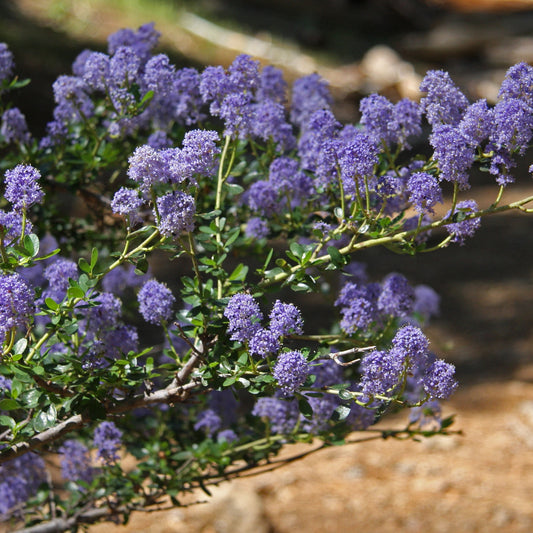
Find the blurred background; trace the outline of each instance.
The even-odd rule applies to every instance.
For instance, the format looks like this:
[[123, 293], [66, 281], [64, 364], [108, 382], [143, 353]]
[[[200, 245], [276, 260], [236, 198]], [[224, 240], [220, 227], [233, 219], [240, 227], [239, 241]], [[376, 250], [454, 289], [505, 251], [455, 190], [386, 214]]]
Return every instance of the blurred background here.
[[[434, 350], [456, 365], [461, 388], [443, 412], [457, 414], [455, 426], [465, 435], [416, 443], [378, 442], [325, 450], [274, 473], [221, 486], [209, 504], [152, 515], [134, 515], [130, 524], [115, 531], [281, 533], [356, 531], [462, 532], [471, 531], [528, 532], [533, 530], [533, 279], [533, 216], [507, 214], [485, 219], [477, 235], [463, 247], [454, 246], [432, 254], [408, 257], [377, 249], [366, 251], [357, 259], [367, 263], [370, 274], [377, 279], [391, 271], [401, 272], [415, 284], [428, 284], [441, 294], [441, 315], [428, 330]], [[316, 71], [330, 82], [338, 118], [346, 123], [358, 121], [358, 100], [376, 90], [394, 100], [404, 97], [418, 98], [418, 85], [427, 69], [445, 69], [472, 100], [485, 98], [493, 103], [507, 68], [518, 61], [533, 62], [533, 1], [521, 0], [135, 0], [0, 0], [0, 40], [8, 43], [15, 56], [19, 76], [31, 78], [32, 84], [17, 92], [15, 101], [25, 114], [34, 134], [42, 134], [53, 110], [52, 83], [59, 74], [69, 73], [72, 61], [83, 48], [105, 51], [107, 36], [117, 30], [153, 21], [162, 35], [160, 51], [168, 54], [177, 66], [228, 65], [240, 52], [283, 69], [289, 81]], [[533, 183], [527, 169], [533, 158], [529, 153], [517, 173], [517, 182], [505, 196], [509, 201], [533, 194]], [[467, 197], [475, 197], [481, 206], [489, 206], [497, 189], [486, 175], [476, 177]], [[113, 525], [90, 527], [92, 533], [116, 530]], [[405, 422], [402, 418], [387, 423], [399, 427]]]

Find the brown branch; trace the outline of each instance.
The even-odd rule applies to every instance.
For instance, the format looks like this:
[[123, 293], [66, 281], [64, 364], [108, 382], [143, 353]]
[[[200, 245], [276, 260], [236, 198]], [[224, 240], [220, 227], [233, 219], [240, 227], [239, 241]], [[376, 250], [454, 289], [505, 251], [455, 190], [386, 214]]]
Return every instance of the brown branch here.
[[33, 378], [37, 385], [42, 389], [55, 394], [62, 397], [71, 397], [76, 393], [67, 387], [61, 386], [49, 380], [46, 380], [41, 377], [37, 375], [33, 375]]
[[105, 506], [101, 508], [94, 508], [79, 514], [76, 514], [69, 518], [57, 518], [41, 524], [18, 530], [14, 533], [58, 533], [66, 531], [81, 523], [86, 524], [94, 523], [108, 516], [127, 511], [127, 508], [120, 508], [115, 510], [111, 510]]
[[[160, 403], [183, 402], [189, 397], [191, 390], [198, 386], [198, 380], [194, 379], [183, 385], [175, 383], [180, 376], [188, 378], [199, 361], [190, 361], [196, 356], [193, 356], [187, 363], [170, 385], [165, 388], [149, 394], [145, 393], [118, 403], [107, 410], [107, 415], [114, 415], [124, 413], [139, 407], [145, 407]], [[91, 422], [91, 418], [87, 415], [77, 414], [61, 422], [55, 426], [35, 435], [28, 440], [0, 450], [0, 464], [22, 455], [27, 452], [41, 447], [58, 439], [67, 433], [78, 429]]]

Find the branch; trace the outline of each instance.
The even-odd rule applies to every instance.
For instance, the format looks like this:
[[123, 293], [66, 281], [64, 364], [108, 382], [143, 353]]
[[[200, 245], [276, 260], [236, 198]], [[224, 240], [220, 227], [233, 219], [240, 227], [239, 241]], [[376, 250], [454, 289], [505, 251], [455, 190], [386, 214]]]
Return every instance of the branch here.
[[76, 514], [69, 518], [57, 518], [50, 521], [26, 528], [18, 530], [14, 533], [58, 533], [66, 531], [73, 528], [79, 523], [90, 524], [99, 521], [107, 516], [115, 515], [127, 511], [127, 508], [120, 508], [111, 510], [107, 507], [91, 509], [79, 514]]
[[[338, 249], [339, 253], [344, 256], [363, 249], [401, 242], [403, 242], [419, 234], [448, 225], [453, 222], [448, 216], [430, 223], [420, 228], [409, 230], [402, 230], [383, 237], [375, 238], [370, 237], [365, 240], [358, 242], [353, 242], [342, 248]], [[284, 281], [301, 270], [306, 270], [313, 267], [322, 267], [332, 261], [331, 254], [325, 254], [309, 262], [304, 265], [298, 264], [291, 267], [286, 270], [266, 279], [261, 280], [258, 285], [262, 288], [268, 287]], [[533, 195], [517, 201], [503, 206], [492, 205], [486, 209], [467, 213], [462, 220], [469, 220], [512, 210], [516, 210], [530, 212], [524, 205], [533, 202]]]
[[[198, 380], [194, 378], [187, 383], [182, 385], [176, 381], [181, 374], [185, 381], [200, 360], [194, 354], [171, 384], [165, 388], [151, 393], [147, 393], [119, 402], [106, 411], [106, 416], [127, 412], [139, 407], [147, 407], [154, 404], [163, 403], [183, 402], [189, 397], [191, 390], [198, 386]], [[58, 439], [67, 433], [80, 428], [92, 421], [88, 415], [76, 414], [55, 426], [35, 435], [26, 441], [15, 444], [10, 447], [0, 450], [0, 464], [22, 455], [31, 450], [39, 448]]]

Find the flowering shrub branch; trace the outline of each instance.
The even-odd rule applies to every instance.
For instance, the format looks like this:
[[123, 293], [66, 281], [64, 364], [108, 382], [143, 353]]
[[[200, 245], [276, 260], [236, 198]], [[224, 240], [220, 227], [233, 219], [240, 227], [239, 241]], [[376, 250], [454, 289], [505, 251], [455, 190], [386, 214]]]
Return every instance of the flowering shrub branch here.
[[[380, 246], [411, 255], [463, 244], [476, 233], [483, 217], [511, 210], [531, 213], [533, 196], [505, 204], [504, 192], [516, 180], [511, 172], [533, 136], [532, 68], [522, 63], [510, 68], [494, 107], [482, 100], [471, 104], [444, 71], [430, 71], [423, 80], [421, 102], [404, 99], [394, 104], [378, 94], [362, 99], [360, 124], [341, 125], [333, 115], [327, 83], [316, 74], [296, 80], [290, 92], [279, 70], [239, 55], [228, 68], [177, 69], [164, 54], [153, 54], [159, 35], [151, 24], [110, 35], [107, 54], [86, 50], [74, 61], [72, 74], [60, 76], [53, 86], [56, 104], [44, 138], [33, 138], [21, 111], [9, 104], [9, 94], [26, 83], [15, 78], [14, 60], [6, 44], [0, 45], [0, 141], [4, 187], [0, 216], [0, 517], [26, 532], [63, 531], [100, 520], [127, 520], [130, 512], [182, 505], [182, 494], [228, 480], [269, 470], [311, 453], [273, 460], [283, 446], [296, 442], [319, 442], [312, 451], [329, 445], [385, 438], [403, 439], [451, 433], [452, 418], [442, 418], [440, 405], [457, 387], [453, 366], [434, 354], [422, 329], [439, 310], [439, 296], [429, 287], [412, 283], [396, 271], [374, 280], [353, 257], [365, 248]], [[465, 195], [472, 169], [486, 170], [498, 186], [494, 202], [483, 209]], [[320, 331], [308, 329], [306, 294], [319, 292], [325, 310]], [[410, 416], [405, 428], [385, 430], [372, 427], [392, 410], [407, 409]], [[45, 459], [59, 459], [64, 482], [61, 491], [50, 480]], [[121, 464], [125, 455], [135, 458], [135, 468], [126, 471]], [[438, 217], [434, 209], [445, 202], [449, 211]], [[169, 275], [153, 274], [166, 265]]]

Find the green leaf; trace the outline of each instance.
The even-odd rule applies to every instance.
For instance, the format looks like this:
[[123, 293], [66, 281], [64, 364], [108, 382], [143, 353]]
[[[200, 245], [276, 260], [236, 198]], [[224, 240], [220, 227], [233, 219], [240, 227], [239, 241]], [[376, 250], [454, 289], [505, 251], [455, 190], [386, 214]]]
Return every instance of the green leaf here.
[[11, 383], [11, 396], [13, 399], [17, 399], [25, 387], [23, 383], [18, 380], [18, 379], [14, 378]]
[[245, 264], [240, 263], [234, 270], [231, 274], [228, 279], [230, 281], [244, 281], [246, 278], [248, 271], [248, 266], [244, 265]]
[[332, 421], [339, 422], [346, 419], [350, 413], [351, 410], [349, 406], [339, 405], [334, 411], [331, 417]]
[[72, 298], [77, 299], [75, 298], [83, 299], [85, 296], [85, 292], [78, 286], [72, 286], [67, 289], [67, 294], [68, 298]]
[[306, 418], [311, 418], [313, 414], [313, 410], [311, 406], [307, 400], [301, 397], [298, 399], [298, 403], [299, 409], [302, 415]]
[[441, 429], [445, 429], [451, 426], [454, 422], [455, 415], [452, 415], [442, 420], [441, 425]]
[[244, 188], [240, 185], [233, 183], [231, 183], [225, 182], [223, 187], [225, 191], [233, 195], [237, 195], [242, 193], [243, 191], [244, 193]]
[[3, 398], [5, 399], [0, 400], [0, 410], [13, 410], [21, 408], [20, 404], [15, 400], [13, 399], [7, 398]]
[[135, 266], [135, 270], [134, 272], [138, 275], [143, 275], [147, 273], [149, 266], [148, 261], [143, 257], [138, 260]]
[[297, 259], [299, 263], [301, 260], [301, 258], [305, 251], [303, 247], [299, 243], [295, 242], [292, 242], [289, 247], [290, 250]]
[[22, 354], [26, 350], [28, 343], [27, 339], [25, 338], [20, 338], [16, 343], [13, 348], [13, 353], [16, 354]]
[[92, 273], [92, 271], [96, 265], [98, 258], [98, 249], [94, 247], [93, 248], [91, 252], [91, 262], [90, 260], [91, 271]]
[[340, 253], [338, 249], [330, 245], [327, 249], [329, 255], [330, 255], [332, 263], [338, 268], [342, 268], [347, 262], [346, 258]]
[[244, 388], [248, 388], [250, 385], [250, 380], [241, 376], [242, 377], [239, 377], [238, 381]]
[[229, 246], [234, 243], [237, 238], [238, 238], [240, 234], [240, 230], [237, 226], [237, 228], [235, 228], [230, 231], [228, 239], [226, 241], [226, 246]]
[[198, 228], [200, 232], [210, 235], [213, 235], [214, 231], [211, 227], [207, 226], [201, 226]]
[[0, 415], [0, 426], [5, 426], [10, 428], [11, 429], [15, 428], [16, 422], [13, 418], [12, 418], [6, 415]]
[[39, 238], [34, 234], [29, 234], [24, 236], [23, 244], [25, 249], [31, 257], [35, 257], [39, 251]]
[[352, 394], [350, 391], [344, 390], [340, 390], [338, 396], [340, 397], [338, 398], [345, 401], [347, 400], [351, 400], [352, 398]]
[[81, 270], [86, 273], [89, 274], [91, 273], [91, 267], [87, 260], [82, 257], [78, 260], [78, 265]]
[[40, 399], [45, 394], [39, 389], [31, 389], [23, 394], [22, 397], [23, 400], [26, 408], [36, 408], [39, 404]]
[[271, 248], [267, 256], [264, 264], [262, 269], [261, 270], [263, 273], [266, 270], [271, 260], [274, 250], [275, 249]]
[[55, 424], [57, 417], [57, 413], [55, 408], [52, 404], [48, 410], [39, 413], [33, 420], [33, 427], [36, 432], [41, 432], [51, 427]]
[[37, 365], [32, 368], [34, 374], [41, 376], [45, 374], [45, 371], [43, 367], [39, 365]]
[[45, 297], [45, 302], [48, 308], [54, 311], [57, 311], [59, 308], [60, 307], [58, 303], [55, 302], [52, 298], [48, 297], [46, 299]]
[[146, 104], [150, 101], [151, 101], [154, 96], [154, 91], [152, 90], [148, 90], [143, 97], [140, 102], [140, 105], [144, 105], [146, 102]]

